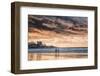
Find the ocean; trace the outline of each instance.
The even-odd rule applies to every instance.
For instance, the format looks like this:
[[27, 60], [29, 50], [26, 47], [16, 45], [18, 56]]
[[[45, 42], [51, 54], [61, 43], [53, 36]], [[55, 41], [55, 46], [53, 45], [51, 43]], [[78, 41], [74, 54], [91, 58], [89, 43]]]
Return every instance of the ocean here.
[[31, 53], [57, 53], [55, 52], [59, 53], [57, 52], [62, 53], [88, 53], [88, 48], [87, 47], [79, 48], [81, 47], [78, 48], [74, 47], [76, 48], [71, 47], [73, 48], [28, 48], [28, 52]]

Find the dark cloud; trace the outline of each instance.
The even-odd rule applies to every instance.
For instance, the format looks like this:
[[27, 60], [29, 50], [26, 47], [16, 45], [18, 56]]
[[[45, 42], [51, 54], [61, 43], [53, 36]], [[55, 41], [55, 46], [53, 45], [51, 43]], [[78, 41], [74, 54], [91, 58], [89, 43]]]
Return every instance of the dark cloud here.
[[[32, 29], [32, 27], [40, 30], [53, 31], [57, 33], [60, 33], [65, 34], [67, 32], [73, 33], [73, 34], [75, 33], [68, 30], [79, 31], [86, 31], [87, 30], [88, 22], [88, 18], [86, 17], [73, 17], [69, 16], [71, 17], [67, 16], [51, 16], [37, 15], [28, 15], [28, 23], [29, 29], [31, 27]], [[87, 29], [82, 29], [82, 28], [86, 28]]]

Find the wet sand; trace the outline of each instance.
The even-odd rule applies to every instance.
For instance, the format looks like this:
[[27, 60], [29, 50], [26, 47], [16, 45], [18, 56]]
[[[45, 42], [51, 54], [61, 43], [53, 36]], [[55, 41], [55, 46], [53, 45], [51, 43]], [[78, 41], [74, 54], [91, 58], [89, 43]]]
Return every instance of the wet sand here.
[[57, 60], [70, 59], [83, 58], [87, 58], [88, 57], [87, 53], [28, 53], [28, 59], [29, 61], [36, 60]]

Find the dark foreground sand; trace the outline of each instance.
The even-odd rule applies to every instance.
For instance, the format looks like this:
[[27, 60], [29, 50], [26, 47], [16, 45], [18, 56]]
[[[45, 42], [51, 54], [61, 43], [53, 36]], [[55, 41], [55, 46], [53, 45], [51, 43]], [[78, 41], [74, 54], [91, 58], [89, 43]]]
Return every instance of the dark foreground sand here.
[[76, 58], [74, 59], [79, 58], [87, 58], [88, 57], [87, 53], [28, 53], [28, 59], [29, 61], [34, 60], [56, 60], [61, 59], [59, 60], [63, 59], [61, 60], [66, 59], [70, 59], [74, 58], [72, 59]]

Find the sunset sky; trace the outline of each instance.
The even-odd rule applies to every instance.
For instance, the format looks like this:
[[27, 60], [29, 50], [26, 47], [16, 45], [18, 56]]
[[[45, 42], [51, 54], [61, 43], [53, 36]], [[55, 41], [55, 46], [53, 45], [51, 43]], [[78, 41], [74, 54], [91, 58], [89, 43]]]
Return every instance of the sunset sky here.
[[88, 29], [87, 31], [88, 25], [88, 18], [86, 17], [75, 17], [63, 16], [65, 17], [61, 16], [50, 16], [34, 15], [28, 15], [28, 43], [34, 42], [36, 43], [38, 41], [42, 41], [42, 43], [48, 45], [46, 46], [50, 46], [53, 45], [51, 46], [62, 47], [87, 47], [88, 39]]

